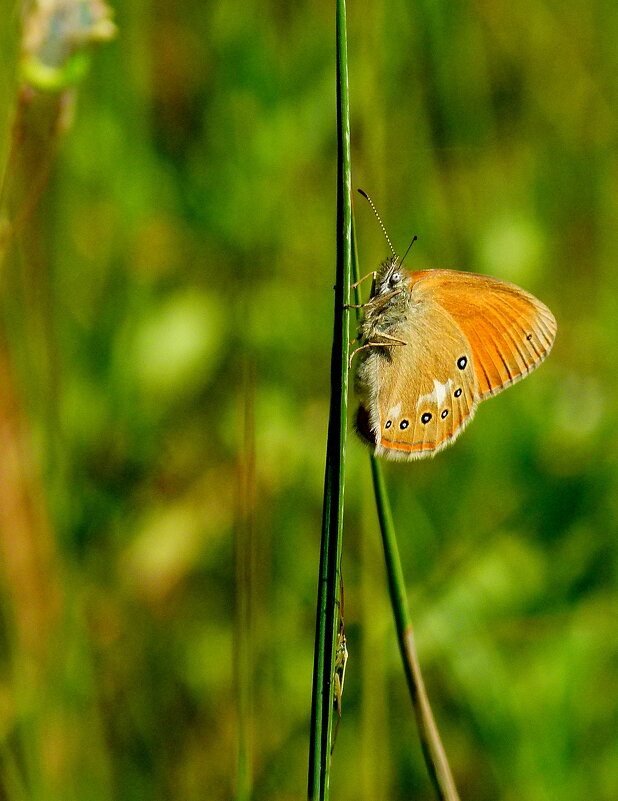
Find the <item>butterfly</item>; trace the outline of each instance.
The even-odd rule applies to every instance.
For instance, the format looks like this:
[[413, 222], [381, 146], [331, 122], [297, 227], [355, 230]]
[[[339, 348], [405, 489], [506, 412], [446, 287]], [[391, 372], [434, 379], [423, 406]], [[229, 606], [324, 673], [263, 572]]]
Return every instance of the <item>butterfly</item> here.
[[376, 274], [360, 327], [361, 346], [356, 349], [359, 361], [354, 385], [360, 400], [356, 426], [360, 436], [374, 447], [376, 455], [391, 459], [410, 460], [432, 456], [452, 443], [472, 419], [478, 404], [524, 378], [544, 360], [552, 348], [557, 328], [556, 321], [550, 310], [534, 296], [513, 284], [483, 275], [444, 269], [409, 272], [402, 270], [398, 256], [385, 260]]

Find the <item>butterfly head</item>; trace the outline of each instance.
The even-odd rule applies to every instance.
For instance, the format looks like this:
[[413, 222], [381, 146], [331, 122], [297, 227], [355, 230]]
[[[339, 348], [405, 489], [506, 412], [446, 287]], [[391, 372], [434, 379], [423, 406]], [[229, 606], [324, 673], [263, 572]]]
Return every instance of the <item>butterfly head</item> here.
[[394, 256], [387, 259], [381, 266], [377, 273], [372, 291], [372, 297], [380, 297], [388, 294], [399, 293], [407, 287], [410, 278], [400, 265], [400, 260], [398, 256]]
[[388, 332], [390, 326], [400, 324], [410, 304], [410, 274], [401, 269], [399, 257], [393, 256], [385, 261], [380, 267], [375, 276], [370, 297], [364, 307], [365, 311], [364, 317], [361, 327], [361, 334], [366, 341], [373, 341], [380, 332]]

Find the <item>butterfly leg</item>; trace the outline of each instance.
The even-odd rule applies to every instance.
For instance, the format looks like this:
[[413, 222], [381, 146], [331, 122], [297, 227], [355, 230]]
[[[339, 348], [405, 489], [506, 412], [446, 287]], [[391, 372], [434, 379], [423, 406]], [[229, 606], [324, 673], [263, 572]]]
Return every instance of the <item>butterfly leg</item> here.
[[[401, 345], [409, 344], [401, 340], [397, 339], [385, 334], [383, 336], [389, 339], [394, 340], [395, 344], [403, 344]], [[390, 345], [390, 343], [367, 343], [363, 347], [375, 346], [384, 345]], [[350, 347], [360, 340], [360, 335], [359, 335], [349, 342]]]
[[378, 273], [375, 271], [373, 271], [367, 274], [357, 281], [351, 284], [351, 289], [354, 289], [361, 285], [367, 278], [371, 277], [374, 281]]
[[345, 304], [343, 308], [365, 308], [369, 306], [372, 306], [379, 309], [382, 305], [383, 306], [391, 299], [402, 291], [401, 289], [395, 289], [383, 295], [375, 295], [370, 297], [365, 303], [359, 304]]
[[[389, 340], [394, 344], [402, 345], [406, 345], [410, 343], [404, 341], [397, 337], [394, 337], [388, 334], [379, 332], [379, 336]], [[391, 343], [380, 343], [386, 345]]]
[[[367, 278], [371, 277], [374, 282], [377, 275], [377, 271], [372, 271], [364, 276], [360, 279], [350, 285], [350, 289], [355, 289], [361, 285]], [[354, 309], [365, 308], [371, 301], [371, 299], [365, 303], [357, 304], [346, 304], [343, 308], [356, 308]]]
[[361, 351], [375, 347], [390, 347], [407, 345], [408, 343], [385, 334], [379, 334], [393, 341], [387, 342], [378, 342], [380, 343], [372, 342], [366, 343], [353, 350], [349, 357], [348, 364], [348, 369], [351, 368], [354, 356]]

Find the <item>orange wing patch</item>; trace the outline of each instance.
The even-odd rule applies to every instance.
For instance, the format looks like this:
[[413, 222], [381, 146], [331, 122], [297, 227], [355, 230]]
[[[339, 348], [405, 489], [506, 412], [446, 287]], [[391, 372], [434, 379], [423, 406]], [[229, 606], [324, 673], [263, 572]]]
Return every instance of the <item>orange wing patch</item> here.
[[526, 376], [540, 364], [551, 350], [556, 332], [556, 321], [549, 309], [535, 297], [512, 284], [485, 276], [448, 270], [436, 270], [412, 273], [413, 294], [429, 296], [451, 315], [467, 337], [472, 350], [480, 399], [496, 394]]

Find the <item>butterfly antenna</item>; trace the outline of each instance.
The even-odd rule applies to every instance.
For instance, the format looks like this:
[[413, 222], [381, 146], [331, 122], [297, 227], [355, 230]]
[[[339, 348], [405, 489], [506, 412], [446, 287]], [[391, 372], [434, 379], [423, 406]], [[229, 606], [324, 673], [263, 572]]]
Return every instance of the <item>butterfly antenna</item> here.
[[374, 213], [378, 221], [389, 246], [394, 257], [397, 258], [396, 252], [392, 244], [385, 227], [379, 214], [372, 200], [363, 190], [359, 188], [358, 191], [368, 202]]
[[411, 248], [415, 241], [417, 241], [418, 238], [415, 234], [413, 238], [411, 241], [400, 262], [399, 261], [399, 266], [401, 266]]

